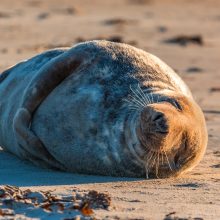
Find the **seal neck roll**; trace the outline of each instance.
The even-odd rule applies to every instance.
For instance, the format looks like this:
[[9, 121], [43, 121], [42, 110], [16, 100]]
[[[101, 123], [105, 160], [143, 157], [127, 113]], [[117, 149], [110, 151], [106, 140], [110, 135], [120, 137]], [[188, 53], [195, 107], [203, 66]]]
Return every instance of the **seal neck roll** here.
[[144, 166], [144, 162], [142, 158], [143, 158], [146, 152], [141, 147], [137, 134], [137, 128], [139, 124], [140, 117], [139, 112], [133, 112], [133, 114], [129, 114], [125, 121], [124, 135], [125, 135], [126, 146], [127, 146], [129, 151], [131, 154], [135, 159], [139, 166]]

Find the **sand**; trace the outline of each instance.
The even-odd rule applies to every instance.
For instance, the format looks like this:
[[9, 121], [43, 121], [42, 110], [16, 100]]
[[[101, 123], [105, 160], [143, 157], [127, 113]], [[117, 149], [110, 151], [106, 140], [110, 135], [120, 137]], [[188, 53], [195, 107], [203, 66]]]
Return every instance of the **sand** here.
[[[50, 0], [46, 1], [40, 0], [0, 0], [0, 72], [9, 67], [40, 52], [50, 48], [70, 46], [79, 41], [94, 39], [107, 39], [129, 43], [156, 55], [166, 62], [177, 71], [189, 86], [196, 100], [204, 111], [207, 122], [209, 137], [208, 147], [204, 159], [194, 170], [181, 178], [175, 179], [150, 180], [89, 176], [58, 172], [53, 170], [47, 170], [36, 167], [26, 161], [22, 161], [6, 152], [0, 150], [0, 185], [8, 184], [19, 186], [23, 190], [28, 188], [34, 191], [47, 190], [53, 190], [54, 195], [71, 195], [75, 192], [85, 193], [91, 190], [108, 193], [111, 198], [111, 204], [108, 210], [102, 209], [94, 209], [93, 217], [97, 219], [166, 219], [195, 219], [214, 220], [220, 219], [220, 61], [220, 22], [219, 1], [206, 0], [202, 1], [196, 0], [166, 0], [162, 1], [146, 0], [125, 0], [119, 1], [113, 0], [109, 1], [93, 0], [76, 1], [66, 0]], [[57, 212], [49, 212], [39, 208], [32, 208], [18, 206], [14, 207], [17, 218], [22, 215], [22, 218], [55, 219], [72, 218], [76, 215], [82, 216], [82, 212], [72, 211], [68, 214]], [[3, 207], [0, 200], [0, 208]]]

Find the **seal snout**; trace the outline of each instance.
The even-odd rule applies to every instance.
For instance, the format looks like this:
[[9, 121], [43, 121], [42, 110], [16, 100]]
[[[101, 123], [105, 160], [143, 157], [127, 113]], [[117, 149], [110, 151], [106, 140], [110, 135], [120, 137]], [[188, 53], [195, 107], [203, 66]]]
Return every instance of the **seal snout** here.
[[141, 114], [141, 118], [144, 125], [142, 125], [142, 128], [146, 128], [144, 132], [148, 131], [150, 133], [161, 136], [162, 135], [167, 135], [169, 131], [168, 120], [166, 116], [163, 112], [156, 109], [151, 106], [146, 107]]
[[159, 133], [160, 134], [168, 134], [169, 130], [168, 123], [166, 118], [164, 114], [164, 113], [156, 111], [154, 113], [153, 111], [152, 117], [152, 121], [154, 124], [154, 128], [155, 132]]
[[170, 126], [169, 125], [169, 121], [165, 113], [159, 109], [158, 109], [153, 105], [149, 106], [148, 106], [141, 112], [140, 119], [140, 126], [138, 130], [138, 136], [142, 146], [146, 149], [150, 149], [151, 151], [160, 152], [165, 149], [165, 146], [166, 140], [169, 135]]

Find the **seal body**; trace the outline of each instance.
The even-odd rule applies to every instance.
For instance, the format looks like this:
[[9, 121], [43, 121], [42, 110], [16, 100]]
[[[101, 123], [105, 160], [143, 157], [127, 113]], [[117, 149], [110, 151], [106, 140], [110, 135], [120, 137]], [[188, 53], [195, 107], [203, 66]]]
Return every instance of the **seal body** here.
[[[153, 145], [157, 144], [146, 137], [142, 118], [144, 114], [151, 115], [150, 110], [155, 111], [153, 105], [165, 102], [170, 103], [178, 107], [179, 102], [175, 100], [175, 95], [183, 97], [195, 105], [192, 96], [186, 85], [174, 71], [159, 59], [152, 55], [136, 48], [123, 44], [113, 43], [105, 41], [92, 41], [78, 44], [72, 48], [58, 49], [45, 52], [26, 61], [20, 63], [1, 74], [0, 82], [0, 123], [0, 145], [4, 148], [22, 158], [30, 160], [39, 166], [52, 167], [78, 173], [119, 176], [142, 177], [146, 176], [146, 164], [152, 160], [148, 156], [156, 157], [149, 152], [149, 147], [145, 147], [145, 141]], [[202, 142], [197, 144], [199, 157], [193, 165], [188, 165], [187, 169], [197, 163], [203, 155], [207, 142], [205, 125], [203, 115], [200, 115], [202, 129], [205, 138]], [[153, 161], [147, 167], [150, 172], [155, 173], [160, 167], [171, 166], [169, 161], [174, 161], [174, 156], [169, 160], [169, 152], [175, 151], [171, 149], [168, 153], [168, 162], [165, 157], [158, 160], [159, 168], [154, 168]], [[165, 143], [163, 136], [158, 143], [159, 148]], [[177, 147], [176, 151], [180, 151], [178, 145], [179, 139], [173, 148]], [[178, 171], [178, 166], [169, 173], [174, 173]], [[167, 122], [160, 121], [163, 125]], [[150, 126], [148, 121], [145, 126]]]

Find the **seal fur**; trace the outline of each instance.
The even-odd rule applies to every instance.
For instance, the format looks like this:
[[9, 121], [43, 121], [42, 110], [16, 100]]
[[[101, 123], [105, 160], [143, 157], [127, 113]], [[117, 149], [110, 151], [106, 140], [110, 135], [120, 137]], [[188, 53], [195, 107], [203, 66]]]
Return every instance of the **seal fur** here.
[[[0, 142], [1, 146], [22, 158], [30, 160], [39, 166], [50, 167], [80, 173], [118, 176], [141, 177], [166, 177], [183, 173], [192, 168], [200, 161], [205, 151], [207, 143], [207, 134], [204, 117], [200, 109], [193, 99], [189, 89], [176, 73], [162, 61], [150, 54], [129, 45], [104, 41], [92, 41], [79, 44], [69, 49], [61, 49], [49, 51], [39, 55], [18, 65], [3, 73], [0, 88], [1, 101], [0, 108], [0, 118], [1, 122], [0, 135]], [[3, 98], [7, 96], [7, 103]]]

